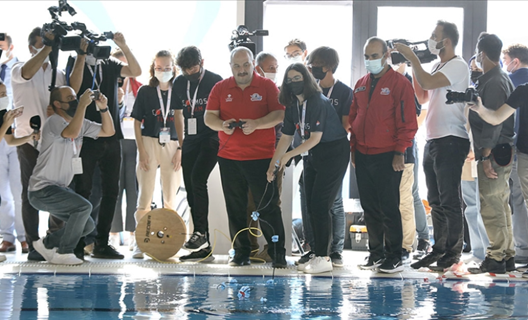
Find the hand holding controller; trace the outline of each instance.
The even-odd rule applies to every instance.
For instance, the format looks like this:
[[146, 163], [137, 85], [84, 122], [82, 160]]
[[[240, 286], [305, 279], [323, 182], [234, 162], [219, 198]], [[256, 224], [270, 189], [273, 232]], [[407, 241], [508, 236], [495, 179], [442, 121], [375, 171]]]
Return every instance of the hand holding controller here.
[[236, 122], [231, 122], [229, 125], [229, 129], [233, 129], [237, 127], [242, 128], [242, 125], [246, 123], [245, 121], [240, 121]]

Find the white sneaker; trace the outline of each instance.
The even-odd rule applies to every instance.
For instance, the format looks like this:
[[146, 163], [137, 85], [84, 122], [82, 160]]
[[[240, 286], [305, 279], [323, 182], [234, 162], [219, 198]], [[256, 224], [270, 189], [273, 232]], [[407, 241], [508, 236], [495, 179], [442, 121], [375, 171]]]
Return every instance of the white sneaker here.
[[2, 262], [6, 261], [6, 256], [2, 254], [0, 254], [0, 262]]
[[33, 246], [36, 251], [41, 254], [44, 259], [49, 262], [52, 262], [53, 257], [56, 252], [57, 248], [49, 249], [46, 248], [43, 242], [43, 241], [42, 237], [38, 240], [33, 242]]
[[133, 252], [132, 253], [132, 258], [137, 259], [143, 259], [144, 257], [144, 255], [142, 251], [141, 251], [137, 245], [134, 248]]
[[302, 271], [304, 272], [306, 267], [310, 262], [311, 261], [315, 258], [315, 254], [311, 253], [307, 258], [309, 258], [306, 260], [302, 258], [306, 258], [304, 256], [299, 260], [298, 261], [297, 267], [298, 271]]
[[82, 264], [83, 260], [80, 259], [75, 256], [76, 255], [72, 253], [64, 254], [60, 254], [55, 252], [50, 262], [54, 264], [63, 265], [75, 265]]
[[331, 260], [329, 257], [323, 257], [317, 256], [310, 260], [310, 262], [305, 266], [304, 271], [305, 273], [314, 274], [328, 272], [333, 270], [333, 268]]
[[136, 247], [137, 249], [135, 234], [129, 237], [129, 249], [130, 251], [134, 251], [135, 249]]

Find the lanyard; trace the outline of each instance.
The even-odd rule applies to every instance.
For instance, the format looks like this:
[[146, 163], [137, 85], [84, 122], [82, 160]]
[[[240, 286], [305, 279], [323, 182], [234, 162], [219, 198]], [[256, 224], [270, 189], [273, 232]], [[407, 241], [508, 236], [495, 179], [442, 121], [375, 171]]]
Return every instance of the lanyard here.
[[102, 66], [103, 65], [99, 64], [99, 73], [101, 81], [98, 84], [97, 81], [96, 77], [97, 73], [97, 68], [98, 67], [94, 66], [94, 71], [89, 65], [88, 68], [89, 70], [93, 76], [92, 88], [91, 89], [93, 90], [95, 85], [97, 84], [97, 89], [100, 89], [100, 84], [101, 84], [103, 80]]
[[[300, 133], [301, 137], [304, 142], [305, 137], [304, 126], [305, 124], [306, 108], [307, 101], [306, 100], [303, 102], [302, 117], [301, 116], [301, 111], [297, 110], [299, 111], [299, 115]], [[299, 104], [297, 100], [297, 109], [299, 106]]]
[[334, 83], [330, 89], [329, 90], [327, 96], [327, 97], [329, 100], [333, 91], [334, 87], [338, 80], [336, 78], [334, 82]]
[[194, 117], [194, 112], [197, 95], [197, 94], [199, 87], [200, 84], [203, 78], [205, 71], [205, 69], [201, 76], [195, 91], [192, 102], [191, 103], [190, 92], [190, 81], [187, 81], [187, 96], [188, 100], [191, 105], [191, 118]]
[[77, 155], [77, 148], [75, 143], [75, 139], [71, 139], [73, 148], [73, 151], [74, 155]]
[[164, 105], [162, 97], [161, 92], [159, 85], [157, 87], [157, 91], [159, 99], [160, 104], [160, 108], [162, 113], [164, 123], [164, 127], [166, 127], [166, 120], [168, 115], [170, 111], [171, 96], [172, 90], [172, 83], [169, 87], [167, 100], [167, 104], [165, 107]]

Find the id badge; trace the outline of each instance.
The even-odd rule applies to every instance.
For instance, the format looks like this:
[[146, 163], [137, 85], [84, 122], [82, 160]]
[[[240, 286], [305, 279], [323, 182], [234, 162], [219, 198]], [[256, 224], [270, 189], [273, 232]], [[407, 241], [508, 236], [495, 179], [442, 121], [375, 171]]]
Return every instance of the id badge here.
[[[308, 156], [309, 155], [308, 151], [304, 152], [300, 155], [303, 157]], [[305, 143], [305, 141], [303, 138], [302, 143], [301, 145]]]
[[195, 118], [189, 118], [188, 121], [187, 126], [188, 124], [188, 134], [191, 135], [196, 135], [197, 133], [197, 119]]
[[160, 129], [159, 138], [159, 143], [161, 144], [165, 144], [170, 142], [171, 140], [170, 128], [165, 127]]
[[72, 170], [74, 174], [75, 175], [79, 174], [83, 174], [82, 158], [78, 157], [72, 159]]
[[122, 123], [122, 129], [123, 135], [125, 139], [135, 139], [134, 125], [134, 121], [135, 119], [131, 117], [124, 117]]

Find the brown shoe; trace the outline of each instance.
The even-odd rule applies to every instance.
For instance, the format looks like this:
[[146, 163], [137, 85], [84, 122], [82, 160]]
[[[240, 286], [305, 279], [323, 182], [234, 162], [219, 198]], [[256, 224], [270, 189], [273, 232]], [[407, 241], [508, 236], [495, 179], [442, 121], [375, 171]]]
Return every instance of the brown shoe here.
[[28, 243], [26, 241], [22, 241], [21, 243], [22, 253], [28, 253], [29, 251]]
[[2, 241], [2, 243], [0, 245], [0, 252], [7, 252], [14, 251], [16, 250], [16, 246], [12, 243], [7, 241]]

